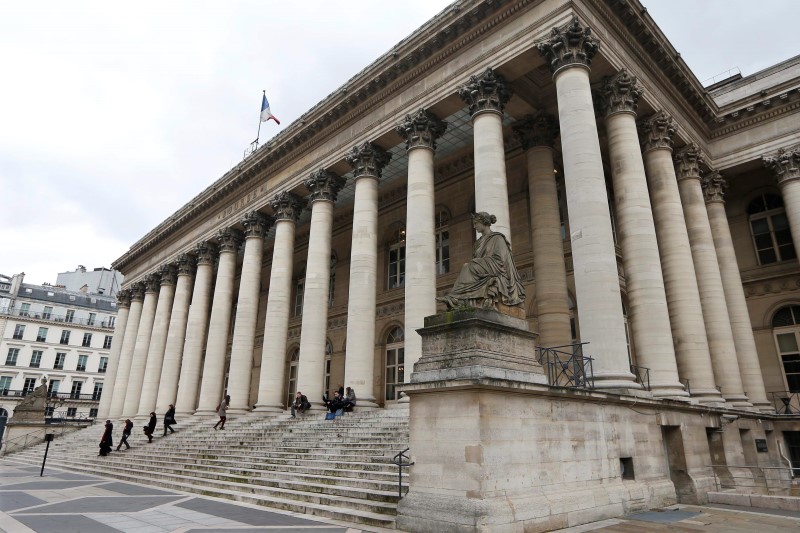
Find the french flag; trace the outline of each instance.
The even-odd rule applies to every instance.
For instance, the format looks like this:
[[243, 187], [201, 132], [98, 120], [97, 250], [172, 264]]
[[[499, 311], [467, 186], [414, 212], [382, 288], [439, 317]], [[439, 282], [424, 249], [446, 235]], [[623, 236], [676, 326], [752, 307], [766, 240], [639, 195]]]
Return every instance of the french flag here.
[[260, 116], [261, 122], [265, 122], [271, 119], [275, 121], [278, 125], [280, 122], [270, 111], [270, 107], [265, 92], [264, 93], [262, 99], [261, 112]]

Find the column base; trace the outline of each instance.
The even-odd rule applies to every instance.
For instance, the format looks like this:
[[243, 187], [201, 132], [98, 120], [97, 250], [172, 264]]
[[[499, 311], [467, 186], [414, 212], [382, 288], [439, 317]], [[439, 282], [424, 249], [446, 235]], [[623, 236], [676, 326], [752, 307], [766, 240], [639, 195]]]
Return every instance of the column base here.
[[766, 401], [760, 402], [752, 402], [755, 409], [759, 412], [767, 414], [774, 414], [776, 411], [775, 407], [770, 403]]
[[728, 407], [732, 408], [741, 409], [745, 409], [752, 408], [753, 405], [746, 396], [742, 395], [726, 395], [723, 393], [722, 395], [725, 400]]
[[594, 388], [606, 391], [607, 389], [626, 390], [643, 390], [642, 385], [635, 381], [635, 377], [632, 373], [626, 372], [598, 372], [594, 371]]
[[281, 406], [267, 405], [261, 405], [257, 404], [253, 410], [255, 412], [270, 415], [275, 415], [283, 413], [288, 410]]
[[250, 409], [240, 408], [229, 408], [226, 412], [230, 415], [241, 415], [250, 413], [251, 411]]
[[355, 407], [357, 410], [360, 409], [368, 410], [380, 408], [380, 405], [375, 402], [374, 399], [368, 399], [364, 400], [357, 398], [357, 402]]
[[205, 417], [209, 417], [218, 416], [216, 411], [210, 410], [198, 410], [193, 413], [193, 416]]
[[690, 395], [684, 388], [682, 384], [678, 383], [673, 384], [669, 383], [665, 384], [651, 385], [651, 391], [654, 399], [669, 399], [679, 401], [683, 401], [690, 402]]

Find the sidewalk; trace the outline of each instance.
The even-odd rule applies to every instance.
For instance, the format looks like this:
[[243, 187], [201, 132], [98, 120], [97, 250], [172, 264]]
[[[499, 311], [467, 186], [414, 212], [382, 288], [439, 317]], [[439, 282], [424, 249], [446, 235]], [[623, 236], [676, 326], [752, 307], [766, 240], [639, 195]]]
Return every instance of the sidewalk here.
[[0, 460], [0, 532], [11, 533], [248, 533], [276, 531], [283, 533], [358, 533], [375, 530], [359, 529], [296, 513], [265, 509], [257, 506], [145, 486], [45, 467], [44, 477], [38, 477], [41, 468], [14, 462], [13, 457]]

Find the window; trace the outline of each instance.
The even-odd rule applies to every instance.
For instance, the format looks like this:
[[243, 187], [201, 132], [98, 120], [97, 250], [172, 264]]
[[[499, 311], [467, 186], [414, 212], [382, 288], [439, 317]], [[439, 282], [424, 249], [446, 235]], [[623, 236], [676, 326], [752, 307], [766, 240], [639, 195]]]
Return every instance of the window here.
[[287, 405], [291, 405], [294, 401], [295, 395], [297, 391], [298, 363], [299, 365], [299, 348], [294, 348], [290, 354], [289, 361], [288, 378]]
[[94, 385], [94, 389], [92, 395], [92, 400], [97, 401], [99, 401], [101, 398], [103, 387], [103, 383], [101, 382], [99, 383], [95, 383]]
[[398, 399], [398, 395], [397, 388], [404, 383], [404, 332], [402, 328], [396, 327], [388, 334], [386, 342], [385, 390], [385, 400], [390, 401]]
[[73, 381], [70, 394], [70, 398], [75, 399], [79, 399], [81, 392], [83, 382], [81, 381]]
[[36, 387], [36, 378], [25, 378], [22, 393], [23, 397], [31, 393]]
[[89, 417], [92, 418], [96, 418], [98, 415], [98, 408], [91, 408], [89, 412]]
[[770, 194], [762, 194], [749, 204], [747, 210], [749, 216], [750, 228], [759, 265], [763, 265], [795, 259], [797, 256], [793, 242], [782, 198], [778, 195]]
[[45, 416], [48, 417], [53, 417], [55, 411], [55, 407], [53, 406], [46, 406], [45, 412]]
[[109, 315], [107, 324], [109, 328], [113, 328], [115, 327], [115, 323], [116, 317], [114, 316], [110, 316]]
[[565, 196], [563, 190], [563, 185], [559, 182], [557, 190], [557, 197], [559, 209], [560, 230], [561, 234], [562, 241], [567, 240], [567, 223], [565, 214], [567, 209]]
[[25, 329], [25, 325], [16, 325], [13, 335], [13, 339], [20, 340], [24, 339], [23, 338], [24, 333]]
[[325, 362], [324, 369], [325, 367], [324, 380], [324, 391], [330, 393], [331, 367], [331, 357], [333, 349], [330, 341], [326, 339], [325, 352]]
[[103, 349], [109, 349], [111, 348], [112, 340], [112, 336], [106, 334], [103, 345]]
[[40, 350], [33, 350], [30, 362], [29, 367], [34, 368], [39, 368], [40, 366], [42, 354], [43, 352]]
[[74, 319], [74, 310], [67, 310], [66, 313], [65, 318], [65, 322], [71, 323]]
[[67, 417], [72, 418], [76, 417], [77, 413], [77, 408], [75, 407], [69, 407], [67, 410]]
[[338, 260], [336, 254], [333, 252], [331, 252], [330, 266], [328, 304], [329, 308], [333, 306], [335, 294], [335, 273]]
[[388, 287], [391, 289], [404, 287], [405, 277], [405, 228], [400, 228], [395, 234], [389, 247], [388, 270]]
[[60, 380], [54, 380], [50, 380], [48, 384], [48, 394], [52, 396], [57, 394], [59, 389], [60, 384]]
[[82, 346], [85, 347], [91, 347], [92, 334], [90, 333], [85, 333], [83, 337]]
[[16, 365], [19, 352], [19, 348], [10, 348], [8, 352], [6, 362], [5, 364], [9, 366], [14, 366]]
[[88, 355], [79, 355], [78, 361], [76, 369], [78, 371], [86, 371], [86, 366], [88, 358]]
[[100, 360], [98, 370], [99, 373], [105, 373], [107, 370], [108, 361], [108, 357], [101, 357]]
[[798, 339], [800, 332], [800, 305], [792, 305], [781, 308], [774, 316], [772, 323], [775, 340], [783, 368], [788, 392], [800, 392], [800, 351]]
[[57, 352], [56, 355], [54, 365], [54, 369], [59, 370], [63, 370], [66, 356], [66, 353], [62, 352]]
[[46, 320], [50, 320], [52, 316], [53, 307], [51, 306], [45, 306], [43, 310], [42, 317], [42, 318]]
[[95, 324], [96, 318], [96, 313], [89, 313], [89, 317], [87, 323], [90, 326]]
[[70, 330], [62, 330], [62, 332], [60, 340], [60, 344], [64, 345], [68, 345], [69, 344], [70, 334], [71, 334]]
[[440, 209], [436, 216], [436, 232], [435, 236], [436, 254], [436, 272], [438, 276], [450, 272], [449, 251], [449, 234], [448, 225], [450, 218], [449, 212]]
[[297, 280], [295, 291], [295, 301], [294, 312], [295, 316], [301, 316], [303, 309], [304, 287], [304, 279]]
[[6, 376], [0, 376], [0, 395], [6, 396], [11, 388], [12, 377]]
[[30, 312], [30, 303], [22, 303], [20, 308], [20, 312], [19, 315], [22, 316], [29, 316]]
[[46, 342], [47, 335], [48, 331], [48, 328], [44, 327], [40, 327], [38, 331], [36, 341], [39, 342]]

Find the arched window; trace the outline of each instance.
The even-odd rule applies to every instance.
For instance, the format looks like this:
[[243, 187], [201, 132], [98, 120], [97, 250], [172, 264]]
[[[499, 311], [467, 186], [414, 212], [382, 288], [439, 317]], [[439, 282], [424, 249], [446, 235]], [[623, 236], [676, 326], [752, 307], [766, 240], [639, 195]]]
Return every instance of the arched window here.
[[291, 405], [294, 401], [294, 398], [297, 391], [298, 363], [299, 365], [299, 348], [294, 348], [290, 353], [288, 360], [289, 369], [288, 370], [288, 378], [287, 382], [288, 386], [287, 393], [287, 406]]
[[788, 392], [800, 392], [800, 343], [798, 339], [800, 335], [800, 305], [791, 305], [782, 308], [775, 313], [772, 322], [773, 332], [779, 356], [782, 363]]
[[436, 231], [435, 235], [436, 243], [436, 271], [437, 275], [445, 274], [450, 271], [449, 250], [449, 231], [448, 227], [450, 218], [449, 212], [445, 209], [440, 209], [436, 215], [435, 223]]
[[397, 228], [389, 244], [388, 271], [388, 289], [404, 287], [405, 277], [405, 226]]
[[779, 195], [766, 193], [760, 195], [750, 202], [747, 208], [752, 236], [759, 264], [763, 265], [795, 259], [797, 257], [782, 199]]
[[330, 340], [326, 340], [325, 350], [324, 379], [324, 390], [330, 394], [331, 366], [331, 358], [333, 350], [332, 344]]
[[404, 384], [404, 330], [400, 327], [396, 327], [388, 333], [386, 340], [385, 393], [385, 400], [389, 401], [396, 400], [398, 396], [397, 386]]

